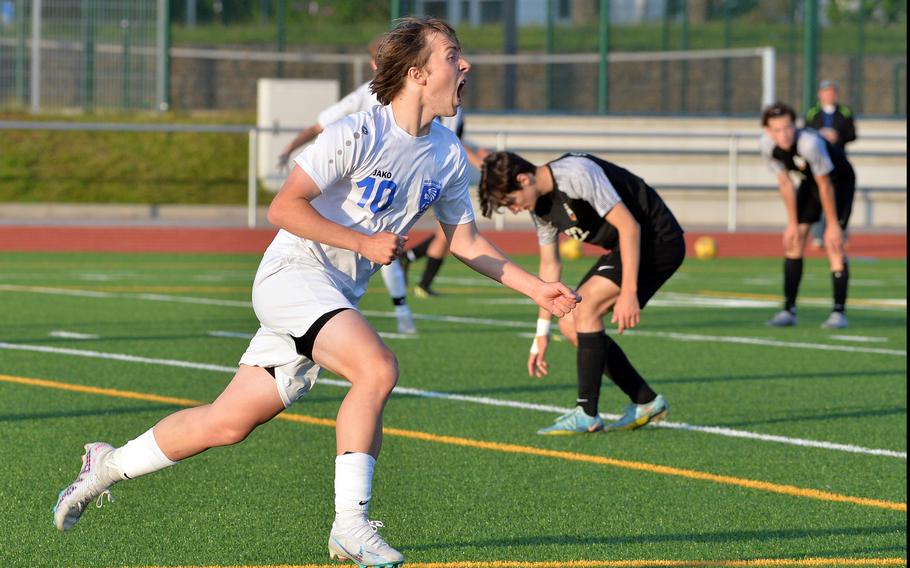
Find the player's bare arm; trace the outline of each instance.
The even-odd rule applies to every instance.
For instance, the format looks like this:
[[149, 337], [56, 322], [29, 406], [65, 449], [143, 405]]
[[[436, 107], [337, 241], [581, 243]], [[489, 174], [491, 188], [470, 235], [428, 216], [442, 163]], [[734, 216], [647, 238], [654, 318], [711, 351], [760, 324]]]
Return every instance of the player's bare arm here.
[[474, 221], [457, 225], [441, 224], [448, 240], [452, 254], [474, 270], [532, 299], [541, 307], [558, 317], [562, 317], [574, 309], [578, 299], [575, 293], [560, 282], [547, 283], [526, 271], [507, 258], [502, 252], [479, 233]]
[[290, 155], [293, 151], [314, 139], [324, 130], [322, 126], [317, 123], [305, 129], [301, 132], [287, 145], [279, 156], [279, 166], [283, 167], [287, 165]]
[[388, 264], [400, 255], [407, 238], [388, 232], [381, 232], [370, 235], [355, 231], [328, 220], [312, 207], [310, 201], [320, 195], [320, 189], [308, 174], [296, 166], [269, 207], [268, 214], [269, 222], [298, 236], [328, 245], [347, 249], [358, 253], [372, 261], [381, 264]]
[[611, 322], [617, 324], [618, 333], [622, 333], [626, 329], [635, 327], [640, 322], [640, 307], [637, 294], [638, 290], [638, 277], [640, 258], [640, 226], [624, 204], [618, 202], [605, 216], [606, 220], [617, 229], [619, 236], [620, 253], [622, 260], [622, 280], [619, 296], [614, 304]]
[[837, 212], [835, 196], [835, 189], [828, 174], [815, 176], [815, 180], [818, 187], [819, 197], [822, 207], [826, 223], [826, 226], [824, 238], [825, 244], [829, 251], [841, 251], [843, 247], [843, 234], [837, 216]]
[[[549, 328], [551, 313], [546, 309], [540, 307], [538, 311], [538, 328], [533, 341], [528, 360], [528, 370], [529, 376], [535, 376], [539, 378], [548, 374], [548, 364], [545, 358], [549, 342]], [[545, 282], [559, 282], [561, 275], [561, 260], [559, 255], [558, 241], [540, 246], [539, 274], [539, 278]]]

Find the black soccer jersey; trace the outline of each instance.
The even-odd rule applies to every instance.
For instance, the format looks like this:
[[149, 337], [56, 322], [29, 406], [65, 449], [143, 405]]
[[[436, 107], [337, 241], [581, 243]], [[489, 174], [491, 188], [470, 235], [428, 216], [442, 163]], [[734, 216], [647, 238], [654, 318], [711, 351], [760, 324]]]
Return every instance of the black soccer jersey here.
[[762, 151], [772, 171], [777, 172], [785, 170], [796, 173], [805, 183], [814, 184], [816, 175], [829, 175], [834, 184], [855, 182], [855, 173], [843, 149], [830, 143], [816, 131], [807, 128], [797, 130], [793, 146], [789, 151], [778, 147], [766, 135], [762, 140]]
[[642, 241], [670, 241], [681, 237], [683, 231], [672, 213], [654, 189], [634, 174], [612, 163], [589, 154], [569, 153], [548, 164], [554, 181], [553, 191], [538, 198], [533, 212], [540, 244], [555, 242], [557, 232], [561, 231], [573, 238], [609, 249], [617, 248], [619, 243], [619, 231], [604, 218], [616, 203], [622, 202], [640, 225]]

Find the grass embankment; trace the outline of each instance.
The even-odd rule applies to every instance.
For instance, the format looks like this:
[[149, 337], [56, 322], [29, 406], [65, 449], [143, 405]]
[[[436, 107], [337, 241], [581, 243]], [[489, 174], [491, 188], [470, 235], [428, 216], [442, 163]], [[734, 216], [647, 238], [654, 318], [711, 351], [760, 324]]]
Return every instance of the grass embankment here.
[[[360, 22], [353, 24], [298, 22], [290, 21], [286, 33], [286, 47], [306, 47], [318, 52], [336, 49], [361, 53], [368, 41], [387, 30], [385, 22]], [[178, 46], [275, 45], [277, 36], [276, 24], [236, 24], [231, 26], [202, 25], [192, 29], [179, 25], [173, 27], [173, 43]], [[742, 19], [732, 22], [730, 29], [730, 47], [773, 46], [784, 54], [792, 50], [802, 55], [802, 25], [758, 23]], [[659, 22], [639, 25], [615, 25], [610, 27], [610, 49], [616, 51], [647, 51], [660, 50], [663, 43], [663, 27]], [[903, 23], [866, 25], [863, 50], [866, 55], [901, 55], [906, 53], [907, 26]], [[599, 48], [599, 33], [596, 23], [583, 26], [557, 26], [554, 41], [555, 52], [596, 52]], [[854, 24], [837, 24], [819, 29], [821, 55], [856, 54], [859, 28]], [[476, 27], [462, 26], [458, 28], [459, 38], [467, 53], [486, 52], [502, 52], [502, 26], [485, 25]], [[712, 21], [704, 24], [690, 23], [688, 49], [714, 49], [726, 47], [723, 21]], [[544, 52], [546, 43], [546, 31], [541, 25], [520, 28], [517, 39], [519, 51]], [[668, 27], [667, 49], [682, 49], [682, 25], [675, 23]]]
[[[189, 204], [238, 204], [246, 202], [247, 137], [241, 134], [221, 133], [156, 133], [13, 130], [0, 133], [0, 202], [46, 202]], [[40, 120], [76, 122], [253, 124], [254, 118], [251, 113], [219, 113], [215, 114], [115, 115], [63, 116], [42, 116]], [[0, 114], [0, 120], [34, 120], [30, 115]]]

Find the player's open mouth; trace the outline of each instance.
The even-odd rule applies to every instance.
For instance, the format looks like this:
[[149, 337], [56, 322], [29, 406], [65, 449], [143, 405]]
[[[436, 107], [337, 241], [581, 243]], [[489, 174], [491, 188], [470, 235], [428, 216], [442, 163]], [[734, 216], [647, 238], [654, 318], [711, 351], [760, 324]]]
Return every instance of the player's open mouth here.
[[462, 98], [462, 94], [464, 87], [467, 81], [463, 79], [457, 86], [456, 95], [457, 100], [460, 105]]

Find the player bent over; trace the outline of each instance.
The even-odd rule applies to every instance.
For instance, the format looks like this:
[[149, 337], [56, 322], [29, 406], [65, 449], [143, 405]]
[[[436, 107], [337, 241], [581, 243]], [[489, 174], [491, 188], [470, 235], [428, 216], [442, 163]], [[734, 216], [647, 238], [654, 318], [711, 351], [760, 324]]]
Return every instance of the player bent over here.
[[[489, 218], [497, 208], [504, 206], [514, 213], [529, 211], [536, 226], [540, 250], [540, 277], [546, 281], [558, 281], [562, 272], [557, 238], [560, 230], [573, 238], [609, 249], [609, 253], [599, 258], [582, 280], [578, 290], [581, 301], [574, 312], [560, 321], [560, 331], [577, 349], [578, 400], [576, 408], [537, 433], [547, 435], [563, 435], [602, 431], [606, 426], [597, 411], [603, 373], [607, 374], [631, 400], [620, 420], [607, 426], [606, 430], [633, 430], [664, 418], [669, 408], [665, 399], [653, 390], [631, 364], [621, 348], [604, 331], [603, 316], [612, 310], [611, 322], [617, 324], [619, 333], [638, 325], [641, 310], [656, 292], [677, 270], [685, 256], [683, 230], [657, 193], [640, 178], [614, 164], [591, 155], [572, 153], [538, 167], [512, 152], [498, 152], [486, 157], [478, 190], [482, 213]], [[528, 361], [528, 373], [540, 377], [549, 373], [545, 357], [549, 342], [550, 314], [540, 309], [536, 334]]]
[[92, 500], [104, 494], [115, 482], [154, 472], [213, 447], [238, 443], [260, 424], [266, 423], [313, 387], [321, 367], [330, 369], [352, 383], [336, 416], [335, 515], [328, 543], [331, 558], [354, 560], [359, 566], [398, 567], [405, 558], [377, 533], [378, 523], [367, 519], [373, 471], [382, 444], [382, 411], [400, 375], [396, 358], [356, 308], [372, 273], [401, 254], [406, 232], [432, 204], [445, 228], [453, 252], [473, 269], [524, 294], [559, 317], [574, 309], [577, 296], [561, 283], [546, 283], [518, 267], [477, 232], [469, 197], [464, 153], [455, 134], [433, 120], [438, 115], [455, 115], [470, 65], [463, 57], [454, 30], [440, 20], [408, 18], [400, 20], [380, 45], [377, 57], [378, 70], [372, 87], [382, 105], [329, 125], [317, 141], [296, 158], [293, 171], [269, 208], [269, 220], [281, 228], [262, 259], [253, 284], [253, 305], [261, 326], [242, 358], [234, 379], [213, 403], [173, 413], [119, 449], [103, 443], [87, 443], [82, 468], [75, 482], [59, 494], [54, 521], [60, 531], [72, 528]]
[[[764, 110], [762, 117], [764, 132], [761, 141], [761, 150], [770, 170], [776, 175], [780, 194], [786, 207], [787, 225], [783, 234], [784, 256], [784, 308], [769, 321], [768, 325], [778, 327], [796, 325], [796, 300], [803, 270], [803, 253], [811, 225], [824, 216], [826, 223], [823, 241], [832, 274], [833, 292], [833, 311], [821, 326], [830, 329], [846, 328], [848, 323], [845, 313], [849, 274], [848, 265], [844, 247], [844, 233], [850, 217], [855, 189], [855, 173], [843, 150], [825, 139], [813, 129], [796, 129], [794, 110], [785, 104], [778, 102]], [[791, 172], [801, 179], [798, 189], [794, 189]]]

